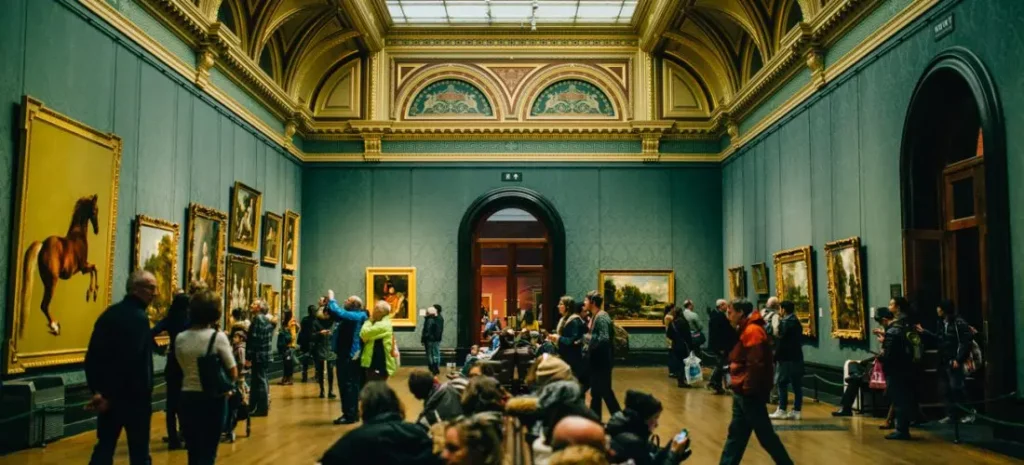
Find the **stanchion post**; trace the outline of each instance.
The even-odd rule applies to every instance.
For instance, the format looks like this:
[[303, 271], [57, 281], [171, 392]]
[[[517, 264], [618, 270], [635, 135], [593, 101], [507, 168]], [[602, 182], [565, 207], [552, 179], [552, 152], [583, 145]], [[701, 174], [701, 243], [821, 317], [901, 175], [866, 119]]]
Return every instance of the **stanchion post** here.
[[819, 389], [819, 380], [817, 376], [815, 376], [815, 401], [816, 403], [820, 403]]
[[[959, 425], [960, 423], [959, 418], [951, 418], [949, 419], [953, 422], [954, 432], [954, 441], [953, 439], [954, 444], [960, 444], [960, 432]], [[960, 406], [955, 406], [958, 408]]]

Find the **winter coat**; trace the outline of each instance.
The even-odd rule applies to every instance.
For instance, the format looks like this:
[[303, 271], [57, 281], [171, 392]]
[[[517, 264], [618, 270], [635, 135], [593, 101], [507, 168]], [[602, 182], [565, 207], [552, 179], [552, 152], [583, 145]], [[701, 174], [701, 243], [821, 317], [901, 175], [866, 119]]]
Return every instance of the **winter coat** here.
[[666, 329], [666, 335], [672, 342], [672, 351], [677, 358], [686, 358], [694, 348], [692, 337], [692, 329], [688, 320], [685, 317], [679, 316], [672, 319]]
[[586, 327], [582, 319], [577, 315], [570, 315], [561, 326], [558, 341], [558, 354], [570, 367], [578, 378], [583, 371], [582, 342], [583, 338], [586, 333]]
[[363, 343], [363, 349], [361, 357], [361, 366], [364, 368], [370, 368], [373, 361], [374, 352], [380, 350], [376, 347], [379, 343], [382, 346], [386, 367], [387, 374], [390, 376], [394, 374], [397, 368], [397, 361], [392, 353], [394, 340], [392, 322], [390, 316], [386, 316], [379, 321], [375, 322], [368, 320], [364, 323], [360, 332], [360, 337]]
[[759, 312], [753, 311], [738, 327], [738, 341], [729, 354], [729, 372], [731, 379], [731, 389], [738, 395], [762, 398], [767, 400], [773, 384], [774, 375], [772, 349], [764, 327], [766, 323]]
[[909, 324], [904, 314], [900, 314], [889, 326], [886, 330], [882, 346], [882, 351], [878, 358], [882, 363], [886, 377], [909, 377], [914, 370], [911, 343], [907, 339]]
[[[321, 360], [332, 361], [336, 360], [337, 356], [333, 349], [331, 342], [333, 333], [335, 326], [334, 322], [329, 318], [314, 318], [310, 324], [310, 351], [314, 359]], [[324, 330], [332, 331], [325, 335], [320, 332]]]
[[[677, 465], [690, 454], [676, 454], [671, 451], [671, 443], [664, 448], [660, 448], [650, 441], [651, 433], [645, 419], [641, 418], [634, 412], [627, 408], [616, 413], [610, 418], [605, 430], [611, 440], [613, 449], [626, 457], [615, 456], [617, 459], [622, 458], [629, 460], [636, 465]], [[625, 459], [620, 463], [626, 463]]]
[[423, 410], [416, 423], [428, 428], [439, 421], [450, 421], [462, 415], [461, 397], [468, 384], [468, 380], [464, 378], [456, 378], [446, 383], [437, 385], [424, 402]]
[[962, 365], [971, 353], [973, 337], [968, 324], [962, 319], [958, 317], [951, 322], [945, 319], [941, 319], [937, 323], [935, 332], [924, 330], [924, 334], [937, 341], [940, 360], [947, 363], [955, 360], [958, 364]]
[[803, 332], [801, 323], [795, 314], [790, 314], [781, 318], [779, 322], [778, 333], [775, 346], [775, 360], [779, 362], [802, 362], [804, 359], [802, 348], [802, 342]]
[[421, 343], [425, 345], [430, 342], [440, 342], [442, 338], [444, 326], [444, 322], [443, 317], [437, 314], [435, 309], [432, 308], [428, 309], [421, 335]]
[[324, 465], [370, 464], [381, 465], [408, 465], [413, 464], [440, 465], [441, 460], [433, 454], [433, 443], [426, 430], [416, 424], [404, 422], [398, 413], [386, 413], [367, 420], [364, 424], [345, 434], [326, 451], [320, 461]]
[[709, 349], [715, 352], [728, 352], [735, 346], [737, 339], [737, 334], [722, 311], [713, 308], [709, 313], [709, 321], [708, 325], [709, 333]]

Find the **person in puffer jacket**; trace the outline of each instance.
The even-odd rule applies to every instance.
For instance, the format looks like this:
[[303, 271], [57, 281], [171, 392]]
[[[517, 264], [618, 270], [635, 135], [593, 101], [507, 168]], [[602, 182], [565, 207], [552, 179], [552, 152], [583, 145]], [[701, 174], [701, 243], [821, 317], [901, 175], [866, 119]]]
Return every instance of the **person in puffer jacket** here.
[[691, 453], [688, 440], [661, 448], [651, 442], [652, 433], [657, 427], [663, 408], [661, 402], [652, 395], [638, 391], [628, 390], [625, 397], [625, 408], [611, 417], [605, 429], [607, 435], [611, 438], [613, 457], [611, 461], [615, 463], [626, 463], [630, 461], [637, 465], [677, 465], [686, 459]]
[[436, 304], [427, 308], [425, 314], [424, 324], [421, 335], [421, 341], [424, 346], [428, 361], [428, 368], [435, 376], [440, 373], [439, 367], [441, 362], [440, 349], [440, 343], [442, 339], [444, 326], [444, 322], [443, 318], [440, 314], [441, 306]]
[[729, 354], [730, 387], [733, 392], [732, 418], [728, 431], [728, 435], [720, 461], [720, 465], [740, 465], [752, 432], [756, 434], [760, 443], [773, 459], [775, 463], [788, 465], [793, 463], [781, 441], [773, 429], [766, 407], [773, 384], [773, 361], [771, 345], [764, 327], [765, 321], [759, 312], [755, 312], [752, 304], [744, 299], [737, 299], [732, 302], [726, 311], [726, 317], [738, 332], [740, 338]]

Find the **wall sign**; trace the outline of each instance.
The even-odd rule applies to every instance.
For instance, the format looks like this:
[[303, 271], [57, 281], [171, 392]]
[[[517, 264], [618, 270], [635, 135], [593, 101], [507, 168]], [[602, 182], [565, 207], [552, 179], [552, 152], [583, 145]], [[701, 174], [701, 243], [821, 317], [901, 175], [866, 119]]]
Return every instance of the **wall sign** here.
[[902, 287], [900, 283], [890, 284], [890, 299], [894, 299], [902, 296]]
[[502, 182], [520, 182], [524, 179], [521, 172], [502, 172], [501, 177]]
[[954, 31], [954, 17], [952, 13], [933, 24], [933, 36], [936, 41], [948, 35]]

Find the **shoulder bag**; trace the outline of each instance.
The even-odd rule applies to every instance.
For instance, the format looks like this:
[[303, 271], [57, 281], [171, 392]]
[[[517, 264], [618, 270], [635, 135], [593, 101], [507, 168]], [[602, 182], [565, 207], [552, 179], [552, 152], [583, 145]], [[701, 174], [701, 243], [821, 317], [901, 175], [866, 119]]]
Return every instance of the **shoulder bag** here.
[[200, 380], [204, 393], [214, 397], [222, 397], [229, 393], [234, 387], [234, 383], [224, 368], [223, 363], [221, 358], [213, 349], [218, 332], [215, 330], [209, 341], [207, 350], [205, 354], [197, 359], [197, 364]]

